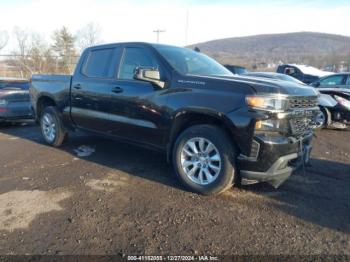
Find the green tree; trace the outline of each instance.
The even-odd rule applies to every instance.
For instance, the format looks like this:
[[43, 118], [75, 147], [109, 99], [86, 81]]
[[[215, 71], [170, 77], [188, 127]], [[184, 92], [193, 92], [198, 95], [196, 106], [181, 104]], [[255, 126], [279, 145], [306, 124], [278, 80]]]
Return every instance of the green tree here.
[[53, 35], [53, 41], [54, 43], [52, 47], [53, 50], [58, 57], [57, 63], [58, 71], [62, 73], [68, 74], [72, 73], [73, 70], [76, 63], [77, 57], [77, 52], [75, 46], [75, 38], [69, 31], [67, 27], [63, 27], [59, 30], [56, 30]]

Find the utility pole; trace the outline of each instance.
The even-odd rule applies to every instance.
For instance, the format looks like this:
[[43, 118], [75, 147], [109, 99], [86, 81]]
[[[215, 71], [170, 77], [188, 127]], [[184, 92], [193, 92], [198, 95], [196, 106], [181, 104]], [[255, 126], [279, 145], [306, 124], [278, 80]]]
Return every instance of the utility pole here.
[[189, 45], [188, 44], [188, 37], [189, 21], [189, 11], [187, 10], [186, 14], [186, 18], [185, 33], [185, 46]]
[[153, 32], [157, 34], [157, 43], [159, 43], [159, 37], [160, 33], [163, 33], [167, 31], [163, 30], [158, 29], [153, 31]]

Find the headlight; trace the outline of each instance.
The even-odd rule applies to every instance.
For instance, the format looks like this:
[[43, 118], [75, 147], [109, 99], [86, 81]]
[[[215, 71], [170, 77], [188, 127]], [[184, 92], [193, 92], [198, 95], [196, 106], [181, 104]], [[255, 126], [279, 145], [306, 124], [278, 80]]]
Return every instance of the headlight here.
[[282, 111], [286, 110], [288, 105], [288, 101], [285, 97], [281, 96], [246, 96], [246, 101], [247, 105], [255, 109], [265, 110], [274, 111]]
[[2, 99], [0, 99], [0, 106], [4, 106], [7, 105], [7, 101]]
[[350, 101], [342, 97], [335, 95], [334, 97], [337, 101], [338, 103], [342, 105], [348, 109], [350, 109]]

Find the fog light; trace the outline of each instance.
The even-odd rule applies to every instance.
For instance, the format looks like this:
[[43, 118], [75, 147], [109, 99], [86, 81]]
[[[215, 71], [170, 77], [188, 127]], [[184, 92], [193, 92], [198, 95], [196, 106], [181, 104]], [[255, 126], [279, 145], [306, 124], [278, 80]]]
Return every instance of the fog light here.
[[257, 141], [253, 140], [252, 142], [250, 154], [249, 156], [255, 158], [257, 158], [259, 153], [260, 148], [260, 144]]
[[261, 129], [262, 125], [262, 121], [260, 120], [255, 123], [255, 128], [257, 129]]
[[260, 120], [256, 122], [255, 127], [256, 130], [274, 131], [278, 131], [280, 129], [280, 125], [281, 125], [280, 121], [275, 119], [267, 119], [262, 121]]

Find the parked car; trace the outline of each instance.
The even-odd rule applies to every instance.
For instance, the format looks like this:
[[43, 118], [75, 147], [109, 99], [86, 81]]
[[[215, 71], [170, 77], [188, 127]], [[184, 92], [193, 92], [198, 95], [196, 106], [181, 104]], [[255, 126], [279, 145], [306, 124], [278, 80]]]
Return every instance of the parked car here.
[[304, 85], [304, 83], [297, 79], [288, 75], [283, 74], [279, 73], [269, 72], [248, 72], [243, 74], [241, 74], [245, 76], [256, 77], [268, 78], [271, 79], [280, 80], [292, 82], [299, 84]]
[[284, 65], [279, 65], [277, 69], [277, 73], [285, 74], [293, 77], [301, 81], [306, 84], [309, 84], [319, 80], [322, 77], [327, 76], [333, 74], [332, 72], [328, 72], [320, 70], [314, 67], [305, 65], [287, 64], [282, 64]]
[[248, 71], [245, 67], [234, 65], [230, 65], [226, 64], [228, 65], [224, 65], [228, 70], [234, 74], [239, 74], [237, 75], [243, 74], [248, 72]]
[[[319, 118], [323, 123], [323, 127], [334, 126], [335, 123], [339, 127], [339, 123], [350, 122], [350, 73], [341, 73], [328, 76], [324, 77], [310, 85], [314, 87], [321, 93], [319, 100], [321, 111]], [[344, 125], [339, 128], [346, 128]]]
[[0, 122], [11, 122], [15, 120], [19, 120], [32, 118], [32, 113], [30, 101], [29, 90], [29, 80], [25, 79], [15, 78], [8, 78], [2, 77], [0, 80]]
[[47, 143], [56, 147], [62, 144], [68, 132], [76, 130], [84, 130], [163, 151], [172, 163], [178, 178], [191, 190], [205, 194], [217, 194], [240, 182], [244, 184], [260, 182], [267, 182], [276, 187], [283, 183], [301, 163], [308, 161], [311, 149], [312, 130], [309, 125], [317, 113], [317, 95], [313, 88], [301, 88], [299, 84], [235, 76], [224, 67], [205, 55], [190, 49], [164, 45], [141, 43], [123, 43], [91, 47], [84, 51], [78, 63], [73, 76], [33, 75], [30, 90], [32, 104], [36, 117], [40, 122], [42, 134]]

